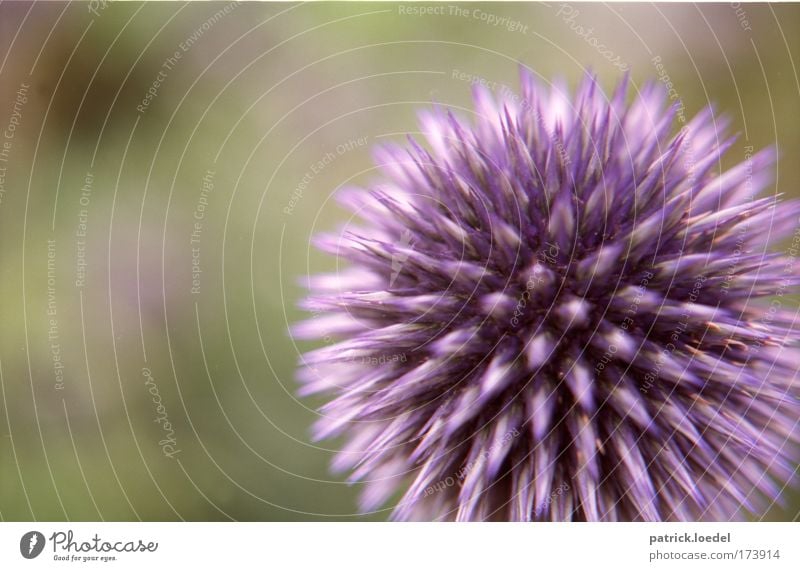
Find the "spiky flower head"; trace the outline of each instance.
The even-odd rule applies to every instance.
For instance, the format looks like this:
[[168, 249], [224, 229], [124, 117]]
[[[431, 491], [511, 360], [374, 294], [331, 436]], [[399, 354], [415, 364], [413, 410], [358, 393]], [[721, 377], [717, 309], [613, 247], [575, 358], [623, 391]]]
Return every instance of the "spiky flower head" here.
[[[794, 315], [787, 297], [799, 283], [795, 259], [800, 243], [798, 202], [756, 197], [770, 185], [775, 152], [744, 147], [744, 162], [724, 171], [721, 156], [735, 141], [725, 133], [729, 122], [708, 108], [680, 128], [662, 86], [652, 83], [631, 97], [626, 78], [609, 99], [592, 76], [584, 79], [571, 98], [565, 86], [545, 86], [523, 70], [520, 96], [474, 90], [475, 116], [465, 121], [440, 108], [420, 114], [427, 149], [411, 139], [407, 148], [383, 146], [376, 157], [385, 178], [370, 189], [347, 189], [338, 196], [363, 222], [317, 239], [317, 246], [347, 262], [337, 273], [308, 278], [311, 294], [304, 306], [315, 314], [293, 330], [297, 338], [326, 338], [327, 344], [301, 358], [302, 394], [333, 394], [315, 427], [316, 438], [347, 437], [333, 465], [364, 485], [361, 509], [375, 510], [393, 498], [395, 519], [520, 520], [720, 520], [764, 515], [794, 476], [798, 418]], [[773, 253], [775, 242], [795, 234], [788, 250]]]

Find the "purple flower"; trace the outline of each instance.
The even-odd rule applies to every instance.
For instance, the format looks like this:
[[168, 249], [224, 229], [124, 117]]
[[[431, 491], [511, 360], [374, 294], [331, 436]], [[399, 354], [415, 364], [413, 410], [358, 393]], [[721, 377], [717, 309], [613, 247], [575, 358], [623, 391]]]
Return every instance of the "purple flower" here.
[[[724, 171], [721, 156], [735, 141], [724, 133], [729, 123], [706, 108], [675, 134], [675, 106], [669, 107], [663, 87], [652, 83], [630, 98], [626, 78], [609, 99], [592, 76], [585, 79], [572, 97], [563, 86], [545, 87], [524, 71], [520, 97], [507, 92], [496, 99], [484, 88], [475, 89], [475, 118], [467, 122], [440, 108], [420, 114], [428, 149], [411, 139], [408, 148], [382, 147], [377, 154], [385, 178], [369, 190], [349, 188], [338, 197], [363, 222], [317, 240], [318, 247], [344, 260], [336, 273], [308, 278], [311, 294], [304, 304], [314, 315], [293, 329], [296, 338], [327, 340], [323, 347], [304, 354], [299, 374], [303, 394], [332, 394], [315, 427], [315, 438], [347, 437], [333, 467], [350, 472], [349, 482], [363, 482], [362, 510], [374, 510], [392, 501], [394, 519], [521, 520], [725, 520], [764, 515], [795, 477], [799, 411], [793, 295], [799, 282], [795, 260], [800, 247], [799, 202], [755, 197], [769, 186], [776, 153], [744, 147], [745, 161]], [[774, 252], [776, 241], [791, 237], [788, 249]]]

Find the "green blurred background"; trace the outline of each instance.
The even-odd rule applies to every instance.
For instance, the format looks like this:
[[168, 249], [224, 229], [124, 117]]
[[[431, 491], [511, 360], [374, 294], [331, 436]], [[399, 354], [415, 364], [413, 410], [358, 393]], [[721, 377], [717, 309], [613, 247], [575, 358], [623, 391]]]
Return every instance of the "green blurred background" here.
[[[389, 3], [262, 4], [232, 3], [1, 3], [0, 10], [1, 97], [0, 292], [0, 517], [4, 520], [249, 520], [386, 519], [388, 511], [359, 515], [355, 489], [327, 469], [338, 442], [311, 443], [308, 434], [320, 399], [297, 400], [294, 370], [300, 350], [287, 335], [287, 325], [301, 318], [299, 276], [336, 267], [309, 246], [310, 235], [347, 221], [331, 197], [338, 186], [373, 181], [370, 146], [417, 130], [415, 110], [434, 101], [463, 108], [469, 105], [471, 76], [515, 88], [520, 61], [547, 80], [561, 75], [572, 85], [591, 67], [609, 89], [629, 67], [635, 87], [666, 72], [690, 116], [712, 101], [731, 117], [740, 139], [726, 158], [730, 165], [744, 159], [746, 146], [777, 145], [781, 154], [776, 191], [800, 197], [800, 83], [798, 77], [800, 10], [797, 5], [682, 5], [440, 4], [433, 14], [413, 15], [408, 6]], [[768, 519], [796, 519], [800, 498], [787, 494], [787, 506], [768, 513]]]

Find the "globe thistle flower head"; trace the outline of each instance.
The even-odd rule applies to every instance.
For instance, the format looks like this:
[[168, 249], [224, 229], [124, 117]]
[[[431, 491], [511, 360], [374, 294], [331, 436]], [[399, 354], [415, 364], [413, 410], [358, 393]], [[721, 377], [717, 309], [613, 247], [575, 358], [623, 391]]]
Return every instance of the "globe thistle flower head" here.
[[346, 443], [333, 462], [336, 469], [349, 472], [349, 482], [363, 482], [362, 510], [376, 510], [395, 497], [394, 519], [521, 520], [723, 520], [763, 515], [794, 477], [798, 418], [794, 316], [785, 297], [799, 285], [793, 251], [776, 252], [774, 244], [798, 230], [799, 203], [757, 196], [769, 187], [776, 154], [770, 149], [748, 154], [742, 163], [723, 171], [722, 156], [736, 140], [725, 134], [729, 123], [708, 108], [676, 130], [676, 113], [661, 85], [649, 84], [632, 96], [627, 77], [609, 97], [589, 75], [571, 96], [564, 85], [545, 86], [523, 70], [520, 94], [495, 96], [482, 86], [474, 91], [474, 115], [466, 120], [438, 107], [420, 114], [426, 145], [411, 138], [406, 146], [383, 146], [376, 151], [383, 178], [371, 188], [342, 190], [337, 197], [359, 219], [337, 234], [318, 236], [317, 246], [345, 262], [336, 273], [307, 278], [310, 295], [303, 305], [313, 316], [292, 329], [296, 338], [327, 340], [324, 346], [303, 355], [299, 375], [303, 395], [321, 393], [331, 397], [314, 428], [317, 439], [344, 436]]

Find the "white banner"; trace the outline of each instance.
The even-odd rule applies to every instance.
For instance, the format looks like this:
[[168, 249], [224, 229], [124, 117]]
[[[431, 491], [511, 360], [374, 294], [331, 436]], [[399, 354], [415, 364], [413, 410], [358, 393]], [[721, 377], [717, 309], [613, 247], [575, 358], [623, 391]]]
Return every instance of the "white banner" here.
[[470, 570], [527, 569], [573, 569], [584, 564], [586, 569], [800, 569], [798, 534], [800, 527], [797, 523], [608, 524], [416, 523], [0, 523], [0, 570], [48, 569], [99, 569], [120, 570], [163, 569], [194, 564], [208, 570], [224, 566], [232, 570], [248, 568], [282, 569], [323, 569], [331, 571], [438, 569]]

